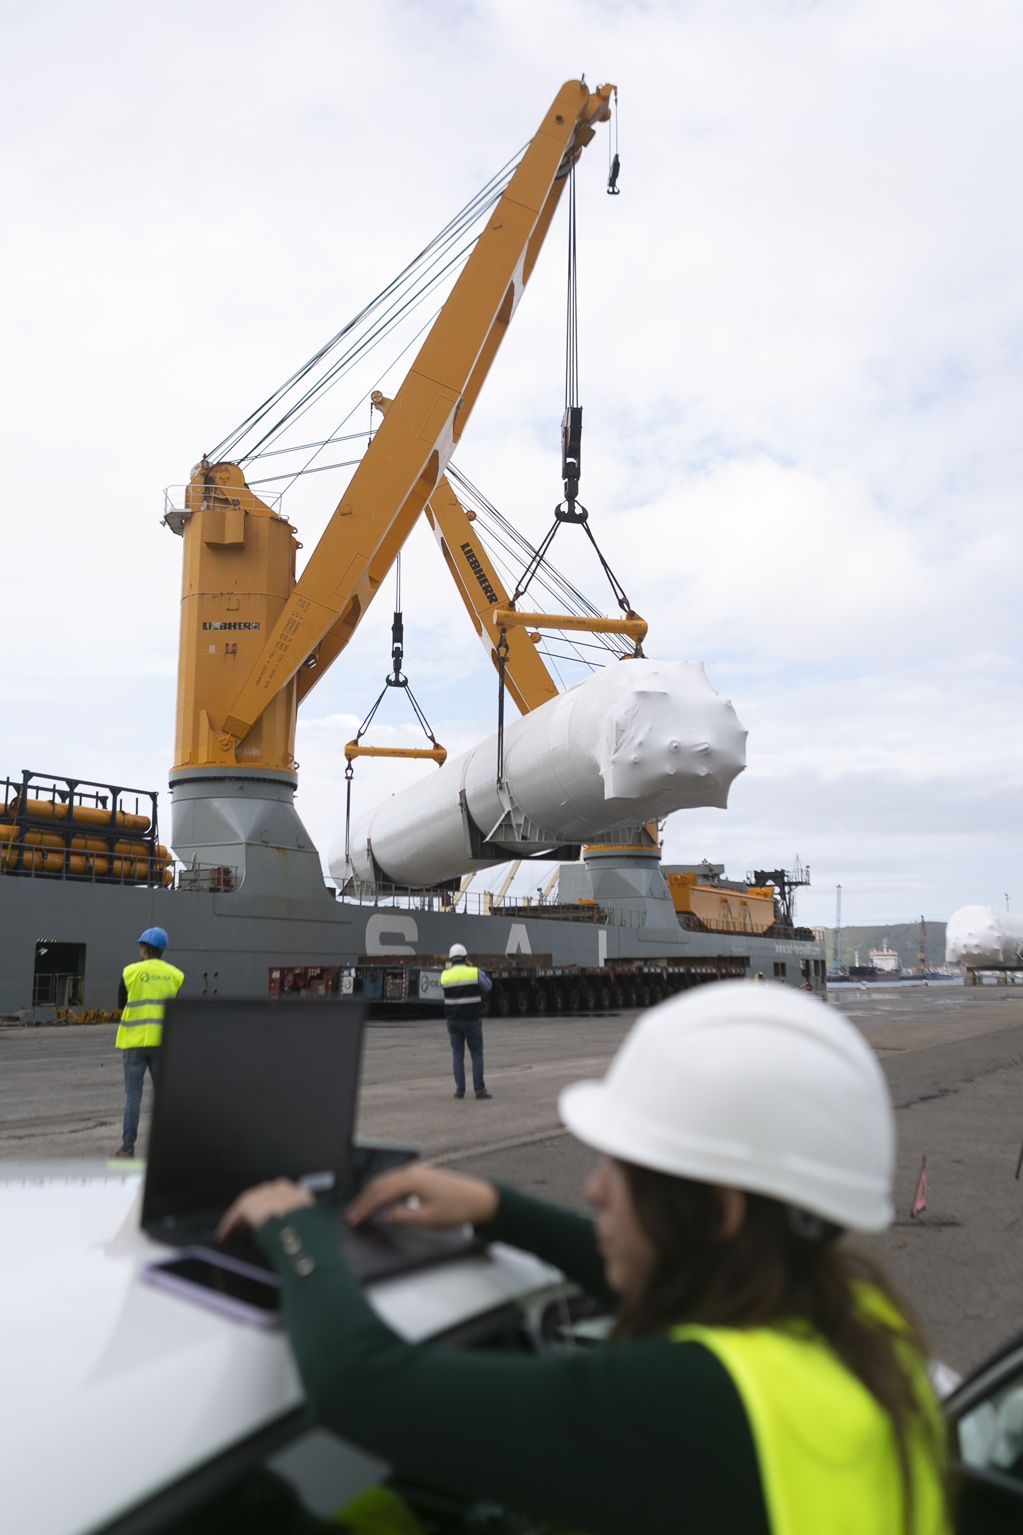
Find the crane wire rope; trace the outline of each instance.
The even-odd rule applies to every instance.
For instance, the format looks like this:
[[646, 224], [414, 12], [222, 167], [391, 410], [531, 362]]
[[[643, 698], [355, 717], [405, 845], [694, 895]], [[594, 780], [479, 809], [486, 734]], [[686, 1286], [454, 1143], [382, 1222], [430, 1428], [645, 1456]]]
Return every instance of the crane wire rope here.
[[[299, 384], [324, 362], [339, 345], [353, 335], [386, 305], [394, 307], [405, 289], [414, 291], [414, 286], [446, 253], [470, 227], [490, 211], [503, 194], [527, 146], [523, 147], [501, 167], [447, 223], [439, 233], [370, 301], [211, 450], [207, 457], [212, 461], [218, 461], [234, 453], [246, 437], [256, 430]], [[296, 406], [292, 406], [243, 457], [251, 457], [275, 433], [294, 418]], [[334, 364], [319, 382], [327, 388]]]
[[[521, 554], [517, 554], [498, 533], [490, 532], [489, 537], [479, 536], [481, 544], [510, 587], [515, 579], [515, 571], [521, 566]], [[562, 641], [576, 652], [574, 657], [561, 659], [573, 659], [593, 670], [598, 663], [593, 662], [583, 655], [579, 647], [586, 646], [586, 642], [577, 640], [574, 636], [563, 631], [555, 631]], [[543, 577], [538, 577], [536, 584], [543, 589], [554, 603], [558, 598], [558, 593], [554, 585]], [[558, 680], [562, 688], [566, 685], [563, 678], [557, 671]], [[605, 647], [595, 645], [587, 648], [601, 649]], [[477, 514], [477, 524], [482, 521]]]
[[[522, 559], [532, 560], [537, 552], [529, 541], [458, 467], [449, 463], [447, 477], [462, 493], [459, 500], [467, 501], [482, 529], [520, 566]], [[550, 560], [544, 559], [538, 566], [537, 582], [548, 594], [564, 605], [567, 611], [580, 616], [599, 617], [599, 609]], [[598, 633], [590, 643], [611, 652], [617, 659], [631, 653], [631, 647], [622, 636]], [[584, 644], [588, 642], [570, 640], [572, 644]]]
[[261, 456], [259, 451], [263, 445], [277, 442], [288, 428], [300, 419], [411, 313], [421, 305], [452, 271], [464, 263], [476, 243], [476, 237], [469, 241], [420, 287], [403, 296], [403, 303], [394, 302], [374, 326], [332, 364], [330, 368], [296, 401], [279, 421], [263, 435], [249, 452], [240, 456], [239, 463], [246, 464]]
[[[433, 750], [442, 753], [438, 760], [442, 762], [445, 754], [435, 736], [424, 712], [416, 699], [404, 669], [404, 636], [402, 594], [401, 555], [400, 550], [395, 561], [395, 599], [392, 625], [391, 672], [385, 679], [384, 686], [364, 718], [350, 746], [358, 747], [389, 689], [403, 690], [419, 724], [430, 741]], [[345, 822], [345, 865], [350, 864], [350, 830], [352, 783], [354, 776], [354, 762], [350, 756], [345, 769], [346, 795]]]
[[[421, 327], [395, 356], [389, 359], [381, 373], [374, 379], [335, 426], [335, 432], [339, 426], [345, 425], [370, 398], [372, 394], [401, 359], [432, 326], [440, 312], [438, 308], [429, 316]], [[269, 477], [250, 481], [250, 487], [286, 479], [290, 482], [278, 495], [281, 498], [297, 479], [307, 473], [320, 472], [320, 468], [311, 468], [315, 459], [331, 439], [327, 438], [319, 445], [306, 445], [317, 449], [304, 465], [286, 475]], [[321, 466], [325, 468], [352, 467], [362, 460], [352, 460], [329, 466]], [[375, 435], [377, 429], [371, 426], [370, 430], [355, 436], [364, 436], [371, 441]], [[282, 449], [274, 451], [284, 453], [291, 450]]]
[[[532, 545], [510, 524], [501, 519], [512, 535], [516, 549], [502, 535], [502, 530], [488, 528], [484, 515], [477, 511], [476, 519], [480, 532], [479, 541], [510, 586], [516, 577], [514, 573], [521, 565], [522, 549], [533, 554]], [[553, 660], [571, 661], [585, 666], [591, 673], [605, 664], [582, 654], [584, 649], [602, 652], [606, 658], [621, 659], [630, 652], [628, 644], [620, 636], [597, 634], [589, 641], [579, 639], [572, 633], [561, 630], [553, 630], [559, 642], [571, 648], [571, 655], [540, 649], [538, 653]], [[558, 603], [579, 616], [598, 616], [598, 610], [549, 562], [545, 561], [533, 581], [551, 598], [552, 605]], [[553, 669], [563, 691], [567, 683], [556, 664]], [[506, 560], [498, 549], [508, 556]]]
[[617, 184], [621, 166], [619, 150], [620, 107], [617, 87], [614, 87], [614, 107], [611, 120], [611, 130], [608, 135], [608, 168], [607, 195], [614, 196], [621, 195]]
[[[562, 467], [564, 498], [555, 508], [553, 523], [541, 543], [528, 560], [507, 605], [513, 610], [547, 560], [548, 552], [562, 523], [579, 524], [588, 538], [614, 594], [618, 606], [629, 620], [637, 617], [624, 589], [598, 545], [589, 524], [589, 511], [578, 499], [581, 464], [582, 409], [579, 398], [578, 265], [576, 177], [574, 162], [568, 173], [568, 237], [565, 351], [565, 405], [562, 426]], [[497, 787], [499, 795], [506, 790], [504, 775], [504, 723], [507, 668], [510, 650], [506, 625], [502, 625], [495, 652], [498, 674]], [[642, 657], [642, 645], [637, 638], [632, 654]], [[609, 178], [609, 191], [614, 189]]]
[[[267, 416], [273, 407], [347, 336], [353, 333], [392, 296], [400, 294], [403, 287], [411, 289], [416, 275], [428, 272], [463, 231], [492, 206], [502, 192], [507, 179], [508, 165], [514, 167], [516, 157], [495, 175], [419, 254], [395, 278], [304, 365], [298, 370], [232, 434], [219, 445], [215, 452], [228, 451], [236, 447], [244, 434]], [[294, 413], [294, 407], [286, 414], [285, 421]], [[246, 456], [251, 456], [259, 448], [258, 444]]]

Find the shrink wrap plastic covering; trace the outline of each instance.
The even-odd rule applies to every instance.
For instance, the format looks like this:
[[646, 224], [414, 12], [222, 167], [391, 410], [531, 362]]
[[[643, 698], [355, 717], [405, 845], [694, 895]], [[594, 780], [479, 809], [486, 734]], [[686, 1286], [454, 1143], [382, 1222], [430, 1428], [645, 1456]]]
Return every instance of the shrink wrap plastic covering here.
[[946, 958], [949, 963], [959, 963], [973, 968], [994, 967], [1023, 967], [1023, 918], [988, 907], [973, 905], [960, 908], [948, 920], [946, 928]]
[[[400, 886], [428, 888], [521, 854], [597, 838], [683, 808], [726, 807], [729, 785], [745, 765], [745, 733], [731, 705], [711, 690], [701, 663], [630, 660], [611, 666], [504, 728], [504, 774], [508, 794], [503, 800], [497, 789], [497, 739], [495, 735], [394, 796], [352, 826], [350, 864], [341, 845], [330, 858], [330, 872], [342, 887], [352, 878], [365, 888], [379, 879]], [[490, 856], [471, 856], [462, 800], [476, 832], [500, 845]]]

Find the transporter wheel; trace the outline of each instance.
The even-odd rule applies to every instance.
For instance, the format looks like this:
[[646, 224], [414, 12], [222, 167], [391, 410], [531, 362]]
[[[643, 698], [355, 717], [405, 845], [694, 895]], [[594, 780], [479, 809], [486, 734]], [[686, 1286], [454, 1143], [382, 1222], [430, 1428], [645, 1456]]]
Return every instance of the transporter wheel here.
[[595, 989], [590, 985], [585, 985], [582, 989], [582, 1007], [585, 1012], [594, 1012], [597, 1008], [597, 994]]
[[616, 1010], [620, 1010], [626, 1006], [624, 987], [616, 983], [611, 989], [611, 1006]]
[[504, 1018], [510, 1016], [512, 1009], [512, 999], [507, 990], [502, 986], [494, 986], [491, 996], [491, 1010], [494, 1015]]
[[582, 1008], [582, 992], [578, 984], [572, 983], [566, 988], [565, 999], [565, 1011], [570, 1014], [577, 1014]]
[[548, 989], [548, 1011], [553, 1014], [562, 1014], [566, 1009], [564, 987], [554, 985]]
[[514, 988], [512, 999], [514, 1012], [518, 1016], [525, 1016], [530, 1012], [532, 995], [531, 989], [528, 985], [520, 984]]
[[605, 985], [599, 988], [598, 1002], [601, 1011], [606, 1012], [610, 1011], [612, 1007], [612, 990], [609, 986]]
[[537, 984], [532, 988], [530, 1000], [530, 1010], [533, 1014], [542, 1016], [548, 1012], [549, 1001], [547, 992], [542, 984]]
[[649, 1008], [652, 1004], [652, 988], [648, 981], [642, 980], [638, 986], [638, 1006], [643, 1009]]
[[639, 988], [635, 982], [630, 982], [623, 987], [623, 995], [625, 1002], [625, 1006], [630, 1009], [636, 1009], [640, 1006], [639, 995]]

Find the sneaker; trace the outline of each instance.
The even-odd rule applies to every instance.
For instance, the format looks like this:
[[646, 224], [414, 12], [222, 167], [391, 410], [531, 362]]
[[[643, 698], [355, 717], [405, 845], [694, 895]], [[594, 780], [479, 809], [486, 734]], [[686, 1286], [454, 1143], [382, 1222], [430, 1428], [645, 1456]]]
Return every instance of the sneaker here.
[[457, 1091], [457, 1089], [453, 1095], [456, 1100], [464, 1099], [465, 1095], [464, 1091]]
[[477, 1100], [489, 1100], [493, 1098], [493, 1096], [488, 1090], [484, 1090], [475, 1094]]
[[135, 1159], [135, 1151], [134, 1147], [130, 1148], [126, 1148], [122, 1146], [113, 1154], [115, 1158]]

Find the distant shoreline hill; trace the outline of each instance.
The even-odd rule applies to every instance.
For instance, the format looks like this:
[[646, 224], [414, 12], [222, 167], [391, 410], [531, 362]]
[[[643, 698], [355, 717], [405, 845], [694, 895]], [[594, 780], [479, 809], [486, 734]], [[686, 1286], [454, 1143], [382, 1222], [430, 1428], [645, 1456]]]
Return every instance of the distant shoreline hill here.
[[[888, 947], [899, 955], [900, 968], [904, 971], [915, 970], [918, 964], [919, 921], [881, 926], [843, 926], [841, 934], [842, 966], [847, 967], [857, 963], [856, 954], [858, 950], [860, 965], [866, 966], [871, 963], [869, 956], [870, 950]], [[928, 921], [926, 935], [927, 969], [935, 969], [945, 965], [945, 923]], [[825, 947], [826, 963], [830, 969], [832, 960], [833, 928], [814, 928], [820, 934]]]

